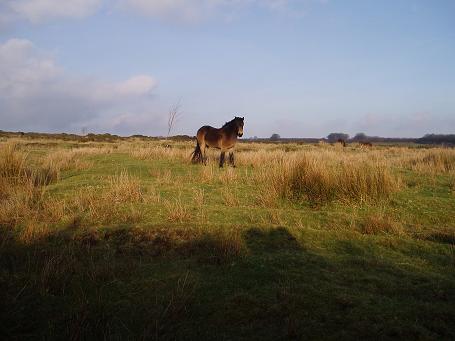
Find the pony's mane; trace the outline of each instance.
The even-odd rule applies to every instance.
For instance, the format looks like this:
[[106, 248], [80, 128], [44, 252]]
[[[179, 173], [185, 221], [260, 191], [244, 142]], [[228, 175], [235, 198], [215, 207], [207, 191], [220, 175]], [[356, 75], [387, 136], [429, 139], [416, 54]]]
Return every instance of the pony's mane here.
[[233, 119], [230, 121], [225, 123], [222, 127], [223, 128], [230, 127], [232, 124], [233, 126], [233, 124], [236, 119], [235, 117], [234, 119]]

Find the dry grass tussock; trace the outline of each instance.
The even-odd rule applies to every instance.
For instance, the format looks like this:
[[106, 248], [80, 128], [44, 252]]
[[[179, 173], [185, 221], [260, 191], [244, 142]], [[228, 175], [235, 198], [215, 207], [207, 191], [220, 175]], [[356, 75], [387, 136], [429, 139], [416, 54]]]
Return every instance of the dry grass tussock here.
[[[143, 195], [140, 185], [139, 179], [133, 177], [124, 172], [108, 178], [107, 188], [100, 188], [88, 187], [81, 190], [73, 196], [62, 198], [55, 198], [48, 194], [46, 185], [53, 181], [58, 179], [58, 170], [61, 166], [50, 167], [48, 163], [33, 165], [28, 161], [27, 154], [23, 152], [14, 144], [5, 144], [0, 147], [0, 225], [10, 230], [15, 229], [20, 230], [23, 241], [42, 235], [50, 226], [81, 217], [88, 219], [92, 222], [132, 222], [141, 220], [142, 213], [131, 204], [143, 201]], [[68, 161], [71, 158], [63, 158]], [[130, 204], [129, 208], [125, 204]], [[35, 232], [30, 231], [35, 228]]]
[[405, 234], [405, 232], [401, 224], [393, 219], [389, 216], [382, 213], [373, 213], [375, 214], [370, 214], [363, 218], [359, 225], [360, 232], [364, 234], [374, 235], [385, 234], [389, 234], [401, 236]]
[[426, 173], [443, 173], [455, 171], [455, 149], [441, 148], [435, 148], [430, 150], [417, 150], [411, 153], [408, 153], [405, 157], [405, 161], [404, 163], [410, 166], [412, 170], [414, 170]]
[[58, 150], [45, 156], [47, 157], [42, 161], [43, 165], [47, 167], [56, 169], [57, 172], [71, 170], [69, 169], [79, 170], [89, 169], [92, 163], [88, 161], [83, 159], [84, 156], [89, 155], [102, 154], [109, 153], [113, 150], [105, 148], [84, 148], [86, 149]]
[[242, 236], [240, 231], [232, 229], [217, 229], [207, 233], [200, 233], [202, 232], [195, 233], [193, 238], [183, 245], [181, 249], [184, 253], [195, 254], [199, 255], [200, 259], [212, 263], [220, 264], [229, 262], [239, 257], [242, 257], [248, 253], [248, 249]]
[[127, 171], [123, 170], [120, 174], [113, 176], [108, 177], [108, 189], [105, 195], [105, 199], [113, 203], [135, 202], [139, 202], [143, 200], [143, 195], [140, 183], [140, 179], [136, 177], [131, 176]]
[[182, 223], [191, 219], [192, 215], [189, 206], [182, 201], [179, 195], [176, 199], [170, 200], [166, 200], [164, 203], [167, 215], [167, 219], [172, 222]]
[[234, 207], [239, 206], [239, 201], [235, 188], [227, 187], [223, 187], [221, 190], [221, 195], [226, 206], [230, 207]]
[[176, 160], [187, 161], [189, 162], [192, 149], [194, 149], [194, 145], [187, 143], [187, 144], [171, 147], [170, 148], [163, 145], [150, 145], [140, 144], [136, 145], [132, 144], [124, 144], [119, 147], [119, 151], [126, 152], [133, 157], [142, 160]]
[[219, 175], [219, 180], [220, 178], [221, 183], [226, 184], [232, 183], [238, 180], [238, 174], [239, 172], [235, 169], [231, 167], [227, 167], [227, 168], [222, 170]]
[[10, 180], [12, 182], [20, 182], [26, 175], [26, 159], [27, 155], [19, 150], [15, 144], [11, 143], [7, 143], [0, 146], [0, 176], [1, 178]]
[[144, 194], [140, 185], [139, 179], [130, 175], [124, 170], [120, 174], [108, 177], [108, 184], [106, 188], [89, 186], [78, 191], [74, 197], [68, 200], [67, 204], [72, 216], [82, 215], [92, 223], [100, 222], [101, 223], [134, 223], [138, 222], [142, 219], [143, 215], [142, 211], [133, 204], [144, 201]]
[[387, 198], [400, 188], [400, 180], [393, 175], [386, 163], [380, 160], [373, 160], [367, 161], [360, 157], [354, 162], [349, 159], [338, 158], [332, 159], [313, 153], [300, 153], [287, 159], [282, 158], [272, 163], [267, 168], [263, 168], [258, 174], [257, 181], [264, 191], [269, 191], [266, 198], [259, 198], [272, 203], [275, 199], [280, 197], [294, 201], [308, 200], [311, 204], [324, 204], [335, 200], [346, 203], [355, 203], [372, 202]]
[[7, 143], [0, 146], [0, 225], [10, 228], [13, 228], [27, 222], [40, 221], [45, 217], [46, 213], [45, 189], [43, 185], [47, 184], [56, 179], [57, 175], [47, 168], [31, 167], [27, 161], [27, 154], [21, 151], [15, 143]]
[[202, 206], [204, 203], [205, 197], [205, 193], [204, 189], [200, 188], [198, 188], [194, 190], [193, 199], [197, 206]]

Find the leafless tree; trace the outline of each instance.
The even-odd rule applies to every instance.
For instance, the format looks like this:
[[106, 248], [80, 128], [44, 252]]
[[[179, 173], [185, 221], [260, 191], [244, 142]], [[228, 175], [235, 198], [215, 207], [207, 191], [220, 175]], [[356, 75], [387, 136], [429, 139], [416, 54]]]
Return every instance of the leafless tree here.
[[177, 121], [181, 118], [182, 114], [181, 109], [181, 101], [179, 100], [178, 102], [174, 104], [169, 108], [168, 115], [168, 128], [167, 137], [169, 137], [171, 132], [175, 125]]

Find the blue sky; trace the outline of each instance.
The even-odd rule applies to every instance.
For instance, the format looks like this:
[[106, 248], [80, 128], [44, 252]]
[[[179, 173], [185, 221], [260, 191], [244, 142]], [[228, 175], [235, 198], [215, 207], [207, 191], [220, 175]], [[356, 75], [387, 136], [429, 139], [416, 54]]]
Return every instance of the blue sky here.
[[172, 133], [194, 135], [198, 127], [207, 124], [219, 126], [236, 115], [245, 116], [245, 135], [267, 137], [274, 133], [289, 137], [323, 137], [331, 132], [364, 133], [371, 135], [412, 137], [430, 133], [455, 133], [455, 1], [432, 1], [248, 0], [74, 0], [70, 2], [51, 0], [4, 0], [0, 5], [0, 130], [80, 132], [84, 127], [89, 131], [122, 134], [166, 135], [167, 109], [177, 102], [181, 102], [181, 117]]

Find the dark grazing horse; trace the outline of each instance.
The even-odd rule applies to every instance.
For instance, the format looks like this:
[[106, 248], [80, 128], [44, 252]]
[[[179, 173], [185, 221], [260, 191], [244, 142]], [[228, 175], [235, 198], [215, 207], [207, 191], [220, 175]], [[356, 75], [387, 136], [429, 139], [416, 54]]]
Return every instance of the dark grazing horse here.
[[229, 151], [229, 163], [235, 168], [234, 155], [233, 150], [238, 138], [243, 136], [244, 117], [235, 117], [234, 119], [226, 123], [220, 129], [209, 126], [202, 126], [197, 132], [197, 144], [192, 154], [192, 163], [202, 163], [206, 164], [207, 159], [206, 154], [206, 149], [210, 147], [220, 149], [221, 151], [219, 166], [223, 167], [225, 160], [225, 153]]
[[346, 141], [343, 139], [339, 139], [338, 138], [337, 143], [339, 143], [344, 147], [346, 147]]

